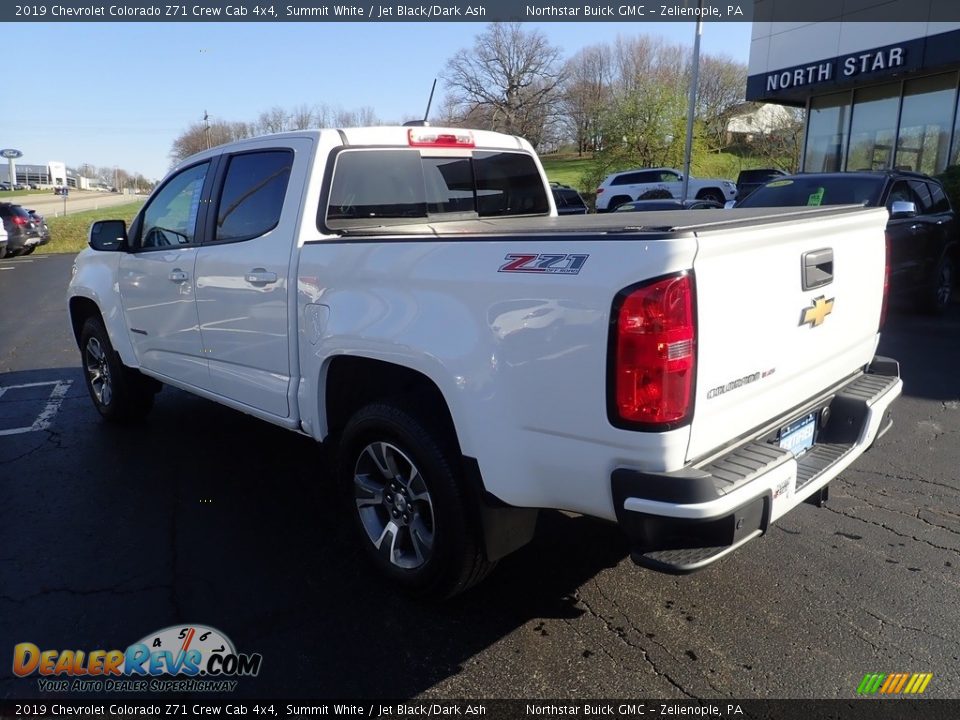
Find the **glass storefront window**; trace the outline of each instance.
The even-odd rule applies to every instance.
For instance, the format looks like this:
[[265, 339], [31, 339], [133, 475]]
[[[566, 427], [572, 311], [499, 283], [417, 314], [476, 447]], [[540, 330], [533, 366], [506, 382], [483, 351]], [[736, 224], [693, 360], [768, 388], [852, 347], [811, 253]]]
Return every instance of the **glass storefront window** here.
[[897, 117], [900, 103], [900, 83], [896, 82], [878, 86], [855, 90], [850, 133], [849, 150], [846, 165], [847, 171], [868, 170], [883, 170], [891, 167], [896, 136]]
[[807, 129], [806, 151], [802, 168], [808, 172], [823, 172], [842, 170], [842, 162], [845, 152], [848, 115], [850, 108], [850, 93], [846, 92], [811, 98]]
[[953, 131], [953, 142], [951, 158], [949, 164], [952, 165], [960, 164], [960, 97], [958, 97], [957, 104], [957, 111], [955, 114], [955, 123]]
[[946, 73], [907, 81], [904, 86], [900, 126], [897, 144], [895, 167], [933, 174], [941, 172], [947, 164], [954, 109], [956, 102], [957, 73]]

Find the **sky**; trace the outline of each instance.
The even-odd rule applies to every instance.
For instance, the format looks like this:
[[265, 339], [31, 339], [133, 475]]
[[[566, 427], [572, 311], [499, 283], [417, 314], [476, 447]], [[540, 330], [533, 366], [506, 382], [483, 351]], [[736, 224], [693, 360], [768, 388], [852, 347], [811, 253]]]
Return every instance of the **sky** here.
[[[162, 178], [171, 166], [169, 155], [173, 139], [208, 112], [212, 120], [252, 121], [269, 108], [324, 104], [349, 110], [371, 106], [380, 120], [398, 120], [423, 114], [433, 79], [442, 73], [446, 61], [461, 48], [470, 48], [483, 23], [113, 23], [29, 23], [31, 44], [43, 51], [19, 52], [4, 74], [17, 81], [7, 87], [0, 116], [0, 147], [22, 150], [21, 163], [36, 164], [59, 161], [72, 168], [87, 164], [122, 168], [154, 180]], [[614, 41], [618, 36], [655, 35], [692, 46], [695, 29], [694, 22], [635, 23], [524, 23], [541, 31], [568, 58], [587, 45]], [[747, 62], [750, 43], [750, 23], [705, 23], [700, 52]], [[0, 22], [0, 33], [20, 35], [27, 27]], [[434, 110], [443, 102], [443, 80], [438, 81]], [[10, 93], [14, 87], [23, 91], [15, 100]]]

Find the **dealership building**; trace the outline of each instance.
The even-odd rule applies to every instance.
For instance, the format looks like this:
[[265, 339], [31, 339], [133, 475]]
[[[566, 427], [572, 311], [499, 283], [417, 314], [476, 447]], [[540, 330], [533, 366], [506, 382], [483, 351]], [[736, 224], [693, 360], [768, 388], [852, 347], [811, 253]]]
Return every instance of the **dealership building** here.
[[[808, 115], [800, 169], [809, 172], [897, 168], [937, 174], [950, 164], [960, 164], [960, 114], [958, 110], [958, 85], [960, 81], [960, 22], [895, 22], [869, 21], [888, 0], [857, 0], [856, 12], [844, 13], [851, 0], [837, 0], [838, 18], [817, 22], [769, 22], [754, 18], [748, 75], [747, 100], [805, 107]], [[942, 0], [915, 0], [913, 17], [934, 17], [931, 7]]]

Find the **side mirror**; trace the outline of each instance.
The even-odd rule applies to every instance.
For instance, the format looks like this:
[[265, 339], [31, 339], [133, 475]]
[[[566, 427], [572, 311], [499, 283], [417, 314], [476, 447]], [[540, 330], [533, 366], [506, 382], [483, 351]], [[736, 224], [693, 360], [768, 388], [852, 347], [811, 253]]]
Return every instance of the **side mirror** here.
[[893, 202], [891, 207], [890, 214], [891, 218], [906, 218], [916, 216], [917, 212], [916, 203], [909, 201], [902, 201], [898, 200]]
[[100, 251], [121, 251], [127, 248], [127, 232], [125, 222], [121, 220], [104, 220], [94, 222], [90, 228], [88, 241], [91, 248]]

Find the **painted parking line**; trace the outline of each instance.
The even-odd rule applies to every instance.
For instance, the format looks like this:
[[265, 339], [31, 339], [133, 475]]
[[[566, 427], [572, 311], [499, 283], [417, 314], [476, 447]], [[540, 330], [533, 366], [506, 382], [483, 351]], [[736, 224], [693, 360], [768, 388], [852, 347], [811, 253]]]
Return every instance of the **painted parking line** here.
[[0, 430], [0, 436], [6, 436], [39, 431], [49, 428], [72, 384], [73, 380], [57, 380], [55, 381], [41, 382], [7, 386], [0, 386], [0, 399], [9, 390], [47, 386], [53, 386], [46, 403], [43, 409], [31, 425], [27, 426]]

